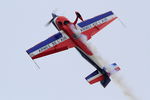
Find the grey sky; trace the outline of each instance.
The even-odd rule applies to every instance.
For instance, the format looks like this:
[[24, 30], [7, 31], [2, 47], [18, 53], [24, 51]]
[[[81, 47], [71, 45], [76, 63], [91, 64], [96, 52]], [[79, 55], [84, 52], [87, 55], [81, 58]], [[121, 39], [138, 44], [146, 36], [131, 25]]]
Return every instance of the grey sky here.
[[142, 100], [147, 100], [150, 98], [149, 93], [150, 75], [149, 71], [150, 69], [149, 65], [150, 53], [149, 54], [150, 48], [149, 44], [150, 42], [150, 29], [149, 31], [150, 22], [149, 18], [150, 18], [149, 8], [150, 0], [90, 0], [53, 0], [55, 1], [49, 0], [0, 0], [0, 28], [1, 26], [0, 33], [1, 34], [0, 41], [1, 49], [0, 56], [1, 63], [0, 78], [0, 99], [3, 100], [92, 100], [96, 99], [103, 100], [128, 100], [122, 93], [120, 89], [112, 81], [105, 90], [99, 83], [92, 86], [88, 84], [84, 78], [93, 71], [96, 70], [79, 55], [75, 49], [71, 49], [57, 54], [52, 55], [36, 60], [36, 61], [40, 66], [42, 70], [36, 71], [34, 70], [35, 65], [25, 51], [27, 49], [41, 41], [56, 33], [57, 31], [51, 24], [50, 27], [44, 27], [51, 17], [51, 13], [54, 9], [58, 8], [58, 12], [67, 17], [72, 21], [74, 21], [75, 17], [74, 11], [79, 11], [82, 15], [84, 19], [90, 18], [105, 12], [111, 10], [126, 24], [127, 28], [123, 27], [118, 20], [115, 21], [96, 35], [90, 42], [94, 45], [101, 56], [110, 64], [114, 62], [118, 63], [122, 70], [119, 73], [123, 76], [124, 80], [135, 94]]

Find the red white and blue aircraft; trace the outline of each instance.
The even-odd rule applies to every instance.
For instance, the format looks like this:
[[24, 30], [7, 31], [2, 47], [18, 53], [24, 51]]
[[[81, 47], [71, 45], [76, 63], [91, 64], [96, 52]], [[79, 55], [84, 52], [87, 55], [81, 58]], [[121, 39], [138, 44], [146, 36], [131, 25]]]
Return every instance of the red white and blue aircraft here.
[[[110, 76], [116, 72], [120, 70], [120, 69], [116, 63], [110, 64], [108, 69], [106, 66], [102, 66], [95, 60], [93, 56], [94, 54], [83, 40], [83, 38], [87, 38], [85, 39], [90, 40], [92, 36], [99, 32], [101, 30], [106, 26], [116, 19], [118, 19], [117, 18], [112, 11], [110, 11], [92, 18], [87, 20], [83, 20], [82, 16], [77, 12], [75, 12], [77, 17], [76, 18], [74, 22], [69, 21], [66, 17], [62, 16], [59, 16], [53, 13], [52, 12], [52, 17], [53, 17], [47, 24], [48, 26], [51, 22], [56, 27], [59, 32], [45, 40], [38, 44], [27, 50], [27, 52], [32, 59], [35, 59], [48, 55], [62, 51], [75, 47], [76, 49], [81, 55], [84, 58], [97, 69], [95, 71], [86, 77], [86, 80], [91, 84], [95, 84], [93, 83], [100, 82], [104, 88], [105, 87], [106, 87], [109, 82], [111, 81]], [[78, 19], [82, 20], [82, 22], [78, 23]]]

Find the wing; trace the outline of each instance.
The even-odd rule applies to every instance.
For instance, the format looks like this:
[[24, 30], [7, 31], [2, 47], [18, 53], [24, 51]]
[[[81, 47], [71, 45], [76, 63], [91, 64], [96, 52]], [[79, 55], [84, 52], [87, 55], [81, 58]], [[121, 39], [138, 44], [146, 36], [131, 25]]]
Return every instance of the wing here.
[[78, 23], [78, 25], [82, 33], [82, 34], [86, 35], [88, 39], [89, 39], [99, 31], [102, 29], [117, 18], [112, 11], [108, 11], [110, 12], [107, 12], [101, 15], [99, 15], [90, 19], [84, 21], [80, 23]]
[[69, 38], [62, 30], [61, 32], [59, 32], [56, 34], [50, 37], [44, 41], [43, 41], [40, 43], [34, 46], [26, 51], [32, 59], [34, 59], [45, 56], [51, 54], [65, 50], [66, 50], [75, 46], [74, 44]]

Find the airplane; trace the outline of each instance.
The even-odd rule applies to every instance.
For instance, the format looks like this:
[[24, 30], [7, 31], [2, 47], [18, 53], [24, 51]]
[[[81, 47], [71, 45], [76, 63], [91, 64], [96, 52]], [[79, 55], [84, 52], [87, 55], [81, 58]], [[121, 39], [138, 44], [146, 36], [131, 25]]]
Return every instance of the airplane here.
[[[74, 22], [72, 22], [65, 17], [63, 16], [59, 16], [54, 13], [52, 13], [52, 19], [46, 24], [48, 25], [52, 23], [56, 28], [58, 31], [58, 33], [57, 33], [45, 40], [27, 50], [26, 51], [33, 60], [38, 58], [46, 56], [52, 54], [69, 49], [74, 47], [81, 55], [84, 58], [92, 65], [96, 68], [96, 70], [85, 78], [90, 84], [94, 84], [95, 83], [100, 82], [104, 88], [106, 87], [111, 80], [110, 77], [113, 74], [119, 71], [120, 69], [120, 67], [115, 63], [112, 64], [107, 66], [103, 66], [97, 62], [94, 58], [94, 52], [92, 52], [84, 40], [90, 40], [92, 37], [93, 36], [105, 27], [116, 19], [118, 19], [112, 11], [109, 11], [107, 12], [92, 18], [85, 20], [84, 20], [79, 12], [75, 12], [76, 16], [76, 18]], [[78, 23], [77, 24], [78, 21], [79, 18], [82, 21]]]

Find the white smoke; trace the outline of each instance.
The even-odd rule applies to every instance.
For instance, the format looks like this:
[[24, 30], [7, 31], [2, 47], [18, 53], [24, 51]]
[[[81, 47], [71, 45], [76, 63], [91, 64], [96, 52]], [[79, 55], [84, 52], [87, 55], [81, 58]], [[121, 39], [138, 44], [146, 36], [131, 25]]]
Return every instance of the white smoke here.
[[[94, 55], [93, 54], [92, 59], [94, 59], [97, 64], [101, 67], [104, 67], [105, 66], [109, 72], [109, 69], [110, 71], [109, 67], [106, 66], [110, 65], [103, 59], [102, 58], [97, 52], [96, 47], [91, 44], [92, 43], [87, 42], [87, 39], [85, 35], [81, 34], [80, 30], [78, 29], [73, 25], [70, 26], [70, 27], [75, 34], [81, 38], [82, 42], [84, 42], [93, 53]], [[126, 82], [124, 80], [122, 76], [117, 73], [111, 76], [111, 77], [114, 82], [119, 86], [125, 96], [127, 96], [129, 100], [139, 100], [134, 94], [131, 89], [131, 88], [128, 87]]]
[[[129, 89], [129, 85], [128, 87], [127, 84], [124, 80], [122, 76], [121, 78], [121, 75], [118, 73], [116, 73], [111, 76], [111, 77], [113, 81], [118, 85], [116, 86], [120, 86], [119, 87], [122, 91], [124, 95], [128, 97], [129, 100], [140, 100], [138, 99], [137, 98], [132, 91], [130, 87]], [[110, 65], [103, 59], [101, 58], [103, 57], [99, 56], [96, 49], [92, 44], [86, 43], [89, 48], [90, 46], [90, 48], [94, 54], [94, 57], [98, 63], [102, 66], [108, 67], [107, 68], [109, 71], [109, 67], [106, 66]]]
[[133, 92], [132, 93], [131, 87], [130, 89], [128, 85], [127, 87], [127, 84], [124, 80], [122, 76], [121, 78], [121, 74], [120, 76], [118, 72], [117, 74], [112, 75], [111, 77], [114, 82], [119, 86], [123, 93], [123, 94], [129, 98], [129, 100], [139, 100]]
[[[127, 84], [124, 80], [122, 76], [118, 73], [114, 74], [111, 76], [112, 79], [122, 91], [124, 95], [128, 97], [129, 100], [139, 100], [134, 94], [131, 89], [131, 87], [130, 89], [128, 85], [127, 87]], [[91, 43], [87, 42], [88, 41], [84, 38], [82, 38], [82, 40], [85, 44], [86, 42], [86, 44], [94, 54], [92, 57], [94, 58], [94, 59], [98, 64], [99, 65], [102, 67], [105, 66], [109, 72], [110, 69], [111, 71], [110, 67], [106, 67], [109, 65], [98, 53], [95, 46], [94, 47]]]

